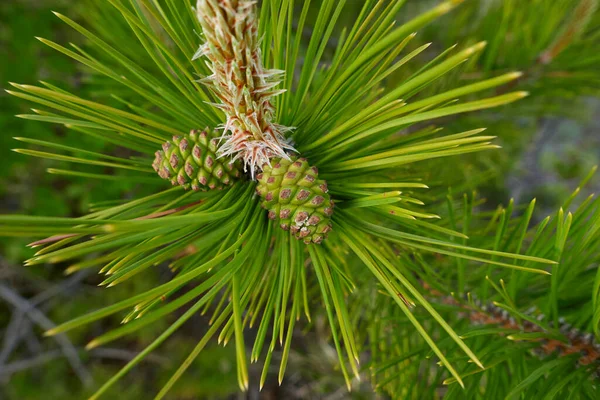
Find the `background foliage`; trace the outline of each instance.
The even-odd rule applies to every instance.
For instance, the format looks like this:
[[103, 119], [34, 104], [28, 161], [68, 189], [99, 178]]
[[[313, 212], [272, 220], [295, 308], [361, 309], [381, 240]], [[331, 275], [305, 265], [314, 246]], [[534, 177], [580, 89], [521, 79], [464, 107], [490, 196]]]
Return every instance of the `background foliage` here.
[[[563, 204], [598, 160], [598, 98], [600, 59], [599, 12], [590, 11], [585, 24], [579, 19], [575, 21], [573, 37], [562, 46], [576, 9], [595, 2], [536, 0], [528, 7], [515, 0], [498, 1], [472, 0], [420, 31], [415, 40], [434, 43], [421, 57], [427, 61], [457, 42], [462, 48], [485, 39], [489, 43], [482, 55], [457, 69], [427, 90], [432, 94], [455, 85], [513, 70], [528, 71], [516, 89], [531, 91], [531, 97], [513, 105], [443, 121], [449, 131], [458, 132], [486, 125], [500, 140], [503, 150], [466, 157], [453, 169], [443, 162], [430, 164], [440, 182], [454, 182], [448, 204], [439, 207], [445, 219], [461, 229], [486, 231], [490, 240], [480, 245], [500, 243], [509, 251], [511, 244], [504, 236], [518, 227], [530, 198], [538, 198], [531, 219], [537, 224]], [[152, 338], [166, 326], [158, 325], [131, 337], [112, 352], [94, 353], [75, 348], [88, 374], [74, 374], [70, 359], [63, 358], [59, 343], [41, 337], [42, 328], [28, 321], [14, 304], [7, 301], [1, 304], [0, 326], [4, 326], [0, 365], [1, 389], [7, 398], [80, 398], [93, 390], [83, 383], [93, 379], [97, 385], [116, 372], [127, 359], [151, 342]], [[83, 140], [72, 131], [13, 117], [29, 112], [25, 104], [2, 93], [0, 97], [0, 144], [2, 160], [0, 171], [0, 213], [77, 216], [89, 205], [124, 194], [128, 197], [148, 191], [142, 184], [133, 188], [116, 180], [108, 185], [85, 179], [70, 179], [46, 173], [47, 168], [61, 168], [58, 162], [30, 158], [4, 150], [16, 146], [13, 135], [47, 139]], [[104, 83], [63, 56], [34, 40], [37, 35], [63, 43], [83, 40], [49, 11], [54, 10], [80, 21], [91, 18], [83, 3], [16, 0], [0, 4], [0, 59], [0, 78], [5, 87], [8, 81], [33, 83], [37, 80], [68, 83], [69, 88], [92, 96], [105, 88]], [[35, 306], [51, 320], [62, 321], [122, 298], [121, 293], [149, 288], [168, 279], [166, 267], [107, 292], [95, 286], [101, 281], [91, 274], [78, 274], [66, 285], [61, 265], [25, 269], [18, 264], [31, 255], [23, 240], [2, 238], [0, 256], [2, 283], [23, 299], [42, 299]], [[347, 395], [325, 327], [303, 336], [299, 326], [284, 385], [279, 389], [276, 378], [268, 381], [263, 393], [302, 398], [323, 394], [342, 397]], [[172, 398], [219, 398], [237, 393], [234, 349], [213, 344], [194, 364], [171, 394]], [[197, 315], [176, 337], [111, 391], [123, 398], [143, 398], [156, 393], [168, 378], [170, 357], [181, 359], [202, 333], [205, 318]], [[593, 253], [589, 258], [574, 258], [571, 275], [562, 291], [581, 290], [581, 279], [591, 284], [588, 268], [598, 262]], [[403, 321], [384, 326], [395, 318], [392, 312], [381, 306], [382, 320], [381, 332], [394, 332], [406, 342], [389, 344], [397, 350], [416, 346], [410, 332], [402, 332]], [[83, 343], [120, 321], [116, 319], [97, 323], [90, 332], [69, 334], [72, 343]], [[405, 20], [438, 2], [413, 0], [407, 3], [398, 19]], [[539, 293], [517, 298], [519, 306], [536, 304], [548, 316], [546, 293], [542, 288]], [[378, 374], [366, 368], [364, 375], [374, 374], [384, 396], [397, 394], [399, 389], [385, 386], [392, 366]], [[420, 356], [401, 368], [408, 380], [429, 367]], [[416, 71], [403, 67], [386, 82], [391, 88]], [[484, 212], [467, 227], [463, 218], [475, 202]], [[598, 178], [592, 178], [573, 204], [580, 204], [598, 185]], [[349, 25], [360, 10], [352, 1], [340, 18]], [[111, 153], [116, 150], [89, 139], [84, 145], [88, 150]], [[370, 398], [370, 385], [365, 381], [354, 388], [359, 395]], [[466, 282], [485, 282], [485, 267]], [[460, 312], [460, 304], [451, 304], [446, 312], [449, 319]], [[392, 364], [394, 351], [386, 351], [381, 364]], [[515, 198], [514, 219], [508, 222], [511, 196]], [[314, 326], [325, 325], [326, 315], [315, 315]], [[439, 277], [441, 286], [459, 279], [453, 276]], [[456, 385], [450, 387], [448, 396], [462, 397]], [[552, 60], [540, 62], [541, 55], [553, 53]], [[578, 221], [579, 232], [586, 231], [584, 218]], [[487, 344], [476, 342], [474, 348], [484, 352]], [[309, 18], [314, 19], [319, 7], [311, 7]], [[377, 330], [359, 327], [370, 335], [378, 335]], [[470, 329], [464, 317], [455, 324]], [[527, 366], [513, 376], [526, 377]], [[250, 371], [255, 383], [261, 370]], [[423, 391], [432, 382], [422, 378]], [[357, 303], [356, 314], [366, 305]], [[476, 183], [479, 194], [470, 194]], [[252, 387], [249, 396], [255, 396], [257, 388]], [[14, 344], [15, 335], [24, 337]], [[334, 56], [329, 48], [325, 58]], [[440, 267], [450, 261], [438, 260]], [[564, 221], [566, 214], [553, 220]], [[534, 282], [531, 287], [544, 286]]]

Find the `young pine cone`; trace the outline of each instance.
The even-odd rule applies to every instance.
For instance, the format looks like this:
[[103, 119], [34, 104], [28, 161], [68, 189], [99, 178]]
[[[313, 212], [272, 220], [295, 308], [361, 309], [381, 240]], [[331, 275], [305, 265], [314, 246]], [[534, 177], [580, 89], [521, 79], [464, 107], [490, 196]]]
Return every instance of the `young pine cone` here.
[[161, 178], [170, 180], [173, 185], [180, 185], [187, 189], [191, 188], [196, 191], [200, 190], [205, 191], [211, 189], [221, 189], [230, 183], [241, 175], [241, 169], [239, 163], [230, 163], [226, 160], [218, 160], [216, 154], [218, 133], [207, 128], [203, 130], [192, 130], [189, 134], [182, 136], [173, 136], [172, 141], [165, 142], [160, 150], [155, 153], [155, 159], [152, 166]]
[[271, 159], [272, 167], [267, 164], [263, 166], [263, 172], [257, 175], [258, 182], [257, 193], [263, 198], [262, 207], [268, 210], [268, 217], [273, 220], [279, 219], [281, 228], [292, 232], [297, 239], [302, 239], [306, 244], [313, 243], [321, 243], [331, 229], [331, 217], [334, 205], [328, 193], [326, 181], [318, 179], [318, 172], [316, 167], [311, 167], [305, 158], [294, 159], [290, 161], [283, 159]]

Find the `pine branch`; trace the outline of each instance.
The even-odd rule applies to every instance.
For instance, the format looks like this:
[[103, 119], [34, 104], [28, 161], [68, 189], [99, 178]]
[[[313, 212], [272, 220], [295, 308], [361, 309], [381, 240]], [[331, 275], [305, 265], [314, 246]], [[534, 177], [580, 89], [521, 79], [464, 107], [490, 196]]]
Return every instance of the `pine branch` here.
[[[528, 230], [530, 216], [512, 220], [513, 204], [490, 216], [472, 214], [473, 204], [466, 201], [457, 210], [446, 189], [456, 181], [444, 176], [444, 170], [464, 171], [468, 154], [497, 149], [494, 135], [482, 135], [483, 129], [441, 131], [430, 124], [473, 112], [504, 106], [526, 97], [524, 90], [494, 95], [486, 94], [520, 78], [520, 72], [491, 73], [479, 82], [442, 88], [438, 84], [483, 56], [491, 63], [499, 50], [499, 41], [453, 46], [422, 63], [428, 45], [411, 47], [417, 30], [456, 8], [462, 0], [446, 0], [401, 25], [394, 21], [404, 2], [364, 2], [361, 12], [339, 38], [331, 54], [326, 51], [347, 2], [323, 0], [313, 20], [306, 1], [297, 16], [293, 1], [263, 1], [260, 9], [248, 0], [200, 0], [194, 11], [187, 2], [91, 1], [100, 18], [88, 17], [88, 28], [62, 15], [56, 15], [86, 39], [86, 45], [68, 47], [41, 38], [42, 43], [81, 63], [103, 89], [91, 100], [42, 81], [40, 86], [13, 84], [12, 96], [37, 104], [33, 113], [22, 118], [62, 125], [80, 135], [129, 150], [121, 156], [87, 150], [83, 142], [67, 143], [18, 138], [32, 148], [15, 150], [22, 154], [53, 160], [67, 166], [50, 172], [88, 179], [121, 180], [132, 188], [141, 181], [150, 194], [93, 205], [88, 214], [77, 218], [14, 215], [0, 216], [0, 235], [45, 238], [30, 244], [38, 251], [25, 265], [68, 262], [67, 273], [92, 268], [105, 276], [100, 285], [110, 287], [141, 277], [149, 269], [166, 262], [175, 275], [171, 280], [49, 329], [47, 335], [57, 335], [119, 313], [124, 324], [93, 339], [86, 347], [92, 349], [131, 334], [174, 314], [179, 317], [92, 396], [96, 399], [156, 349], [196, 313], [211, 311], [210, 327], [156, 397], [162, 398], [212, 339], [235, 345], [239, 388], [249, 389], [245, 352], [247, 328], [256, 326], [250, 361], [264, 364], [260, 387], [265, 383], [276, 348], [281, 348], [277, 380], [284, 379], [294, 328], [318, 313], [325, 315], [347, 387], [359, 372], [360, 352], [369, 347], [375, 366], [383, 354], [385, 376], [382, 388], [416, 380], [419, 368], [394, 368], [415, 355], [435, 354], [445, 369], [429, 370], [413, 391], [422, 398], [432, 397], [437, 383], [447, 376], [465, 386], [465, 395], [474, 393], [465, 378], [478, 374], [492, 377], [492, 367], [510, 359], [492, 359], [478, 341], [473, 347], [456, 332], [462, 323], [433, 304], [421, 292], [420, 281], [448, 288], [457, 280], [461, 291], [480, 285], [482, 302], [497, 295], [483, 277], [511, 276], [506, 297], [512, 299], [526, 287], [533, 289], [522, 298], [539, 302], [549, 319], [559, 319], [559, 302], [581, 276], [591, 282], [589, 266], [597, 245], [597, 213], [589, 202], [579, 214], [560, 213], [533, 232]], [[553, 368], [567, 369], [568, 356], [535, 369], [517, 392]], [[564, 315], [597, 325], [596, 300], [576, 315]], [[258, 182], [248, 179], [228, 156], [242, 159]], [[461, 189], [488, 179], [483, 172], [457, 186]], [[388, 335], [393, 329], [381, 317], [403, 322], [400, 334]], [[420, 350], [390, 361], [396, 352], [418, 344]], [[202, 33], [205, 41], [197, 53], [195, 32]], [[301, 35], [306, 25], [312, 25], [313, 33], [307, 41]], [[391, 77], [401, 71], [407, 77], [393, 86]], [[223, 127], [220, 145], [214, 128]], [[175, 187], [161, 190], [165, 178]], [[570, 269], [559, 268], [557, 261], [571, 265]], [[208, 64], [193, 59], [205, 55]]]

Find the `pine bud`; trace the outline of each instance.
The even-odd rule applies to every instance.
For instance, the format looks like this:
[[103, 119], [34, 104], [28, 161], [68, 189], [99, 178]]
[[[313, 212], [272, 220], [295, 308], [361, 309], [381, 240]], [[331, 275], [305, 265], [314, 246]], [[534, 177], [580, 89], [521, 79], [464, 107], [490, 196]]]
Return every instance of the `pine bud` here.
[[196, 12], [206, 40], [195, 55], [194, 59], [204, 56], [208, 59], [212, 74], [201, 81], [206, 82], [220, 101], [216, 106], [224, 112], [227, 118], [223, 126], [225, 139], [218, 151], [219, 155], [228, 156], [243, 160], [245, 170], [248, 165], [253, 178], [256, 169], [269, 162], [271, 158], [289, 158], [284, 150], [293, 150], [292, 146], [284, 139], [284, 133], [291, 129], [274, 123], [274, 97], [286, 91], [276, 88], [284, 71], [264, 69], [258, 37], [258, 23], [256, 15], [256, 2], [248, 0], [197, 0]]

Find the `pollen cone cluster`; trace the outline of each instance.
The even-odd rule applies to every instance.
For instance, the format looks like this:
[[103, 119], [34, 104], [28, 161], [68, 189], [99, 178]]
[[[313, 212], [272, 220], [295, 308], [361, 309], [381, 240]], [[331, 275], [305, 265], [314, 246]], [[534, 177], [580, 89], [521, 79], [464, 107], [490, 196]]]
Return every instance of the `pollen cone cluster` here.
[[189, 134], [182, 136], [174, 136], [171, 141], [167, 141], [162, 146], [162, 150], [156, 151], [153, 167], [161, 178], [170, 180], [173, 185], [180, 185], [187, 189], [191, 188], [196, 191], [205, 191], [211, 189], [221, 189], [240, 176], [241, 170], [239, 163], [226, 161], [222, 159], [218, 159], [216, 153], [219, 133], [207, 130], [192, 130]]
[[223, 110], [227, 118], [224, 124], [223, 142], [218, 150], [219, 156], [230, 156], [244, 161], [244, 170], [249, 167], [253, 178], [256, 170], [274, 157], [289, 159], [284, 150], [294, 150], [284, 139], [284, 134], [289, 128], [275, 124], [273, 120], [275, 113], [271, 98], [285, 91], [274, 88], [280, 83], [280, 77], [283, 71], [275, 70], [266, 70], [263, 65], [258, 36], [258, 24], [256, 16], [256, 1], [242, 0], [198, 0], [196, 10], [198, 19], [202, 27], [205, 40], [193, 58], [206, 57], [212, 74], [202, 80], [209, 86], [220, 101], [215, 106]]
[[306, 243], [321, 243], [331, 229], [331, 217], [334, 205], [329, 195], [326, 182], [318, 178], [318, 171], [316, 167], [310, 166], [305, 158], [291, 159], [275, 159], [271, 161], [271, 165], [263, 165], [263, 172], [257, 175], [258, 182], [257, 193], [263, 198], [262, 207], [268, 210], [268, 217], [273, 220], [278, 220], [282, 229], [291, 231], [297, 239], [301, 239]]

